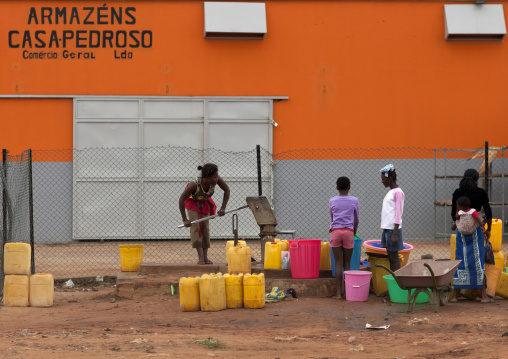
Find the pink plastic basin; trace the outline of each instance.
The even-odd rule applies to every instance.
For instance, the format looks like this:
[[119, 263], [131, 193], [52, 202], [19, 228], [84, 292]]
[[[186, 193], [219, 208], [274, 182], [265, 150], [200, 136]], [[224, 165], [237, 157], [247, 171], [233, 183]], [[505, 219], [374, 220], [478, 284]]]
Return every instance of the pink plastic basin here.
[[[374, 246], [371, 244], [375, 243], [379, 245], [381, 244], [381, 240], [368, 240], [363, 243], [363, 247], [364, 245], [366, 249], [366, 252], [370, 252], [382, 254], [386, 254], [386, 248], [382, 248], [377, 246]], [[403, 246], [408, 247], [398, 252], [400, 257], [401, 257], [401, 266], [405, 266], [407, 264], [409, 257], [410, 252], [415, 248], [411, 245], [407, 243], [403, 242]]]

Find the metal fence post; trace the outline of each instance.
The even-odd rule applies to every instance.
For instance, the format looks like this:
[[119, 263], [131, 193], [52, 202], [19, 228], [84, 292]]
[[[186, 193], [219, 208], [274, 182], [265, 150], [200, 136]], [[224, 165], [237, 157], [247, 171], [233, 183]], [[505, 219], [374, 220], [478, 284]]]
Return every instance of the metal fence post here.
[[6, 174], [7, 154], [7, 150], [3, 148], [2, 153], [2, 160], [3, 166], [2, 171], [3, 171], [1, 180], [2, 186], [2, 237], [2, 241], [0, 251], [0, 298], [3, 298], [4, 280], [5, 276], [4, 269], [4, 247], [7, 242], [7, 234], [6, 201]]
[[6, 200], [7, 196], [6, 192], [7, 186], [6, 180], [7, 182], [7, 153], [8, 153], [7, 149], [3, 149], [2, 152], [3, 171], [2, 178], [2, 206], [3, 234], [3, 244], [7, 243], [7, 205]]
[[[436, 224], [437, 220], [436, 221], [437, 213], [437, 208], [436, 204], [437, 200], [437, 177], [436, 179], [437, 171], [437, 149], [434, 149], [434, 199], [433, 197], [434, 203], [434, 207], [433, 205], [434, 213], [434, 218], [433, 222], [434, 226], [434, 238], [435, 240], [439, 240], [439, 238], [437, 238], [437, 228]], [[446, 242], [446, 238], [444, 238], [445, 244]]]
[[489, 193], [489, 173], [488, 175], [489, 170], [489, 166], [488, 162], [489, 158], [488, 147], [489, 149], [488, 141], [486, 141], [485, 144], [485, 148], [484, 152], [485, 156], [484, 162], [485, 160], [484, 172], [486, 173], [484, 174], [485, 180], [485, 190], [488, 195]]
[[261, 162], [260, 145], [256, 145], [257, 161], [257, 166], [258, 184], [258, 195], [261, 196], [262, 196], [262, 190], [261, 171]]
[[32, 176], [32, 150], [28, 148], [28, 171], [29, 169], [28, 178], [29, 204], [29, 218], [30, 234], [31, 256], [31, 273], [35, 275], [35, 255], [34, 234], [33, 211], [33, 199]]

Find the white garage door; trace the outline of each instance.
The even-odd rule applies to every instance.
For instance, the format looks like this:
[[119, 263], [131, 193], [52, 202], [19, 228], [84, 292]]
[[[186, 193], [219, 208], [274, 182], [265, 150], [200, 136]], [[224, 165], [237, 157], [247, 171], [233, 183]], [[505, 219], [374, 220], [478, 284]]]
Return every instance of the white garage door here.
[[[229, 209], [244, 205], [246, 196], [257, 195], [256, 145], [260, 145], [265, 151], [272, 152], [273, 98], [188, 98], [76, 97], [74, 101], [74, 170], [73, 233], [74, 239], [95, 239], [99, 238], [124, 239], [182, 238], [188, 236], [187, 232], [176, 228], [181, 221], [178, 206], [178, 198], [187, 182], [198, 174], [195, 167], [208, 161], [219, 164], [219, 173], [228, 183], [231, 189]], [[271, 161], [264, 161], [262, 170], [263, 192], [271, 201], [272, 191]], [[242, 235], [256, 237], [260, 231], [252, 216], [242, 216]], [[223, 226], [214, 226], [213, 236], [217, 238], [231, 235], [231, 224]], [[220, 205], [223, 192], [219, 190], [214, 199]]]

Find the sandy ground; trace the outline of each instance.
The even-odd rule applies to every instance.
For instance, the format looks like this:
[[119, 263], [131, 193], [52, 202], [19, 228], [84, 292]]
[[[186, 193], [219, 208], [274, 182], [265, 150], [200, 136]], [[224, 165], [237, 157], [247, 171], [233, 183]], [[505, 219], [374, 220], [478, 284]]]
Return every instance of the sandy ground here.
[[[278, 303], [267, 304], [263, 309], [230, 309], [218, 312], [181, 312], [177, 296], [151, 296], [132, 300], [115, 298], [114, 278], [106, 282], [80, 285], [73, 289], [56, 288], [54, 306], [50, 308], [12, 307], [0, 306], [0, 358], [139, 358], [160, 357], [183, 358], [395, 358], [507, 358], [508, 343], [508, 314], [508, 299], [498, 299], [491, 305], [463, 299], [456, 303], [448, 303], [435, 313], [430, 306], [420, 305], [413, 313], [405, 314], [405, 305], [384, 303], [382, 299], [371, 295], [368, 302], [351, 302], [326, 298], [309, 298], [287, 299]], [[364, 329], [367, 323], [375, 325], [391, 325], [387, 330]]]

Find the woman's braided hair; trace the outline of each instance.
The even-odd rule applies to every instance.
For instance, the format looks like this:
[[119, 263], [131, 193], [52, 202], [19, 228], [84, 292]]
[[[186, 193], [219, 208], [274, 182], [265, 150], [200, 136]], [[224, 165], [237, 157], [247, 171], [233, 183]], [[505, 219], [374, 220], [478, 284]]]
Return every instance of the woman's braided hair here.
[[470, 194], [476, 190], [477, 186], [477, 182], [479, 178], [479, 174], [477, 170], [473, 169], [467, 169], [464, 173], [463, 177], [460, 182], [459, 184], [459, 188], [466, 194]]
[[198, 166], [197, 168], [199, 172], [200, 170], [203, 178], [208, 177], [210, 177], [214, 175], [218, 172], [218, 166], [212, 163], [207, 163], [202, 166]]

